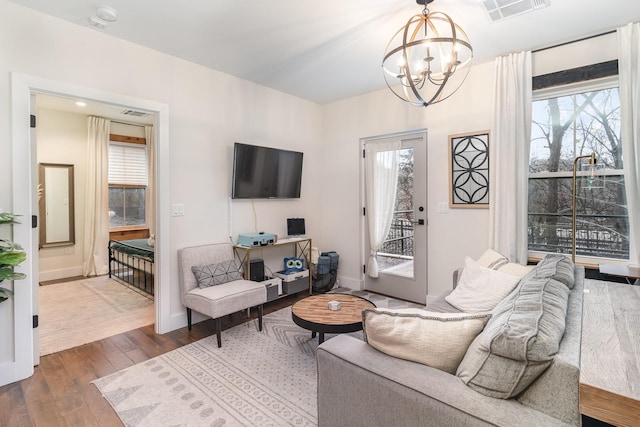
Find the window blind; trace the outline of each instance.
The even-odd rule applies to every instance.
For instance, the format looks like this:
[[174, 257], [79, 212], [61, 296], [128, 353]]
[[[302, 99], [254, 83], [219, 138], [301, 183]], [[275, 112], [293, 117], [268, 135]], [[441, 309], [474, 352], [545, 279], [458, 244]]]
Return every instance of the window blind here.
[[125, 144], [109, 143], [108, 176], [108, 184], [130, 185], [147, 186], [148, 182], [147, 175], [147, 163], [146, 146], [130, 144]]

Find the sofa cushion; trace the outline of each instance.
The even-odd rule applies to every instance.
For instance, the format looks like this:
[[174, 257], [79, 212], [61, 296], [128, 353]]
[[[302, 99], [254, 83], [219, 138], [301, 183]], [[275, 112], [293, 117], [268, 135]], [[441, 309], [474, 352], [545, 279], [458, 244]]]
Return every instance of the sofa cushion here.
[[506, 274], [496, 270], [485, 267], [468, 257], [465, 257], [465, 265], [457, 286], [445, 299], [450, 304], [454, 307], [464, 312], [473, 313], [490, 311], [514, 289], [519, 281], [520, 277]]
[[538, 263], [534, 273], [536, 278], [552, 278], [565, 284], [569, 289], [573, 288], [575, 282], [574, 273], [574, 264], [567, 256], [559, 254], [549, 254]]
[[471, 314], [465, 313], [437, 313], [415, 308], [401, 309], [389, 309], [377, 308], [363, 310], [363, 329], [365, 341], [374, 348], [391, 356], [420, 363], [454, 374], [470, 343], [481, 331], [490, 317], [490, 313]]
[[192, 270], [198, 283], [198, 287], [203, 288], [242, 279], [242, 273], [236, 260], [227, 260], [222, 262], [201, 266], [192, 266]]
[[483, 332], [473, 341], [458, 368], [457, 374], [466, 384], [479, 392], [491, 397], [507, 399], [516, 396], [528, 387], [551, 363], [558, 350], [564, 331], [569, 292], [568, 287], [554, 279], [546, 278], [536, 278], [533, 272], [523, 280], [516, 290], [493, 310], [493, 315]]

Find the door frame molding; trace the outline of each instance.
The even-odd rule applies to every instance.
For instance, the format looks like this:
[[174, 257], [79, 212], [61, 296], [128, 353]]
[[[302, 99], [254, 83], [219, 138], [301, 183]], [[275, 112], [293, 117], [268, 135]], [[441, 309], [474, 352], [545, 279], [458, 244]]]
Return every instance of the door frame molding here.
[[32, 328], [32, 317], [34, 313], [34, 279], [38, 278], [37, 262], [33, 262], [38, 250], [32, 239], [31, 216], [38, 214], [38, 206], [33, 203], [36, 187], [32, 173], [37, 166], [36, 154], [31, 144], [29, 120], [31, 95], [41, 93], [55, 96], [79, 98], [120, 107], [145, 111], [155, 114], [154, 128], [156, 139], [156, 180], [155, 184], [156, 198], [156, 299], [155, 332], [161, 334], [171, 330], [170, 296], [170, 233], [169, 220], [170, 204], [168, 191], [160, 191], [169, 188], [169, 108], [167, 104], [23, 74], [11, 72], [12, 177], [12, 211], [23, 216], [24, 220], [13, 226], [13, 239], [22, 245], [27, 253], [27, 260], [15, 270], [27, 273], [27, 279], [14, 286], [13, 313], [14, 324], [13, 333], [13, 361], [0, 364], [0, 386], [32, 376], [34, 369], [34, 333], [37, 329]]

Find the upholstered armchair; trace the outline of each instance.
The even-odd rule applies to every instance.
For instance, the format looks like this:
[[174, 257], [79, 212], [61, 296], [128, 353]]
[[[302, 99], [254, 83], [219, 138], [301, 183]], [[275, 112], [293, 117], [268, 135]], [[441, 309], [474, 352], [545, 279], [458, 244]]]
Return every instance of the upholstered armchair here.
[[239, 311], [257, 306], [260, 332], [262, 328], [263, 305], [267, 300], [267, 290], [264, 284], [243, 279], [234, 256], [232, 245], [228, 243], [217, 243], [178, 249], [179, 277], [182, 303], [187, 309], [188, 330], [192, 328], [192, 309], [214, 319], [218, 347], [221, 347], [221, 317]]

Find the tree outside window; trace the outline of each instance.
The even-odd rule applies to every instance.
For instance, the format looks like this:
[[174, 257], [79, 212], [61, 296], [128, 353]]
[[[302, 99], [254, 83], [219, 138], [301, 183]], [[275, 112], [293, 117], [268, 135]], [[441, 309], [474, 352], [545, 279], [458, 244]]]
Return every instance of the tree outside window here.
[[109, 190], [110, 228], [138, 226], [144, 226], [146, 223], [146, 187], [130, 187], [110, 185]]
[[532, 136], [530, 153], [529, 202], [528, 229], [530, 251], [571, 253], [571, 220], [572, 178], [574, 157], [595, 153], [598, 163], [604, 164], [606, 181], [604, 188], [589, 188], [586, 176], [581, 172], [579, 162], [576, 197], [576, 255], [628, 259], [629, 253], [629, 226], [624, 184], [622, 149], [620, 141], [620, 108], [618, 88], [614, 87], [538, 100], [533, 103], [532, 116]]

